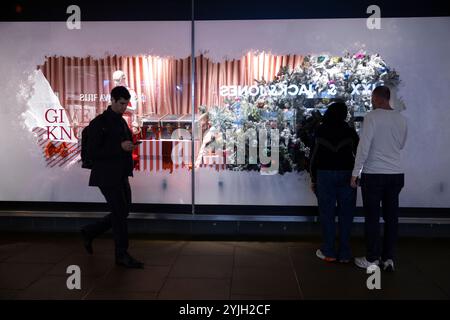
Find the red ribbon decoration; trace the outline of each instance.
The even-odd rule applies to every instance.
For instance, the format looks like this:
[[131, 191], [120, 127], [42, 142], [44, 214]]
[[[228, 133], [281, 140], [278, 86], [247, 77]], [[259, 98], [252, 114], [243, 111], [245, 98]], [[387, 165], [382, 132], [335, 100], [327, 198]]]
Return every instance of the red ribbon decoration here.
[[50, 158], [55, 155], [59, 155], [64, 158], [68, 156], [69, 153], [68, 150], [67, 144], [64, 142], [60, 145], [57, 147], [50, 141], [46, 146], [44, 151], [47, 158]]

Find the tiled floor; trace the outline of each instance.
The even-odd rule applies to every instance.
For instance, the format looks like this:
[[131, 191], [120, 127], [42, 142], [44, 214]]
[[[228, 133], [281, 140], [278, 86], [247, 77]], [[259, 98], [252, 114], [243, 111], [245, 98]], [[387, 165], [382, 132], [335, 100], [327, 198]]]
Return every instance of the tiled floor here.
[[[320, 238], [308, 238], [293, 242], [183, 241], [152, 240], [140, 238], [131, 240], [130, 253], [146, 263], [143, 270], [129, 270], [114, 266], [113, 244], [109, 236], [94, 241], [95, 254], [91, 256], [86, 254], [78, 236], [74, 234], [57, 235], [53, 234], [10, 234], [0, 236], [0, 299], [7, 299], [164, 299], [212, 299], [216, 300], [281, 299], [285, 300], [308, 299], [450, 299], [450, 239], [401, 239], [399, 245], [399, 257], [396, 273], [381, 273], [381, 290], [367, 290], [366, 282], [369, 275], [352, 265], [331, 264], [320, 261], [314, 254], [320, 242]], [[68, 290], [66, 283], [69, 276], [66, 272], [68, 265], [78, 265], [81, 270], [81, 290]], [[353, 247], [355, 255], [363, 254], [363, 239], [353, 239]]]

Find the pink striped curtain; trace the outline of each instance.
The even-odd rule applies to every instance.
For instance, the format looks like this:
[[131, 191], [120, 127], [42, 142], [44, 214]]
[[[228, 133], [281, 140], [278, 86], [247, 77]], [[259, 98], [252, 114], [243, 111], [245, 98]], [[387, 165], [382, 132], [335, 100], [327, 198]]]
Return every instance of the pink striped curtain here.
[[[95, 59], [91, 57], [64, 57], [58, 56], [48, 57], [43, 65], [39, 67], [45, 75], [54, 91], [58, 94], [62, 106], [66, 107], [72, 104], [95, 106], [96, 112], [101, 113], [109, 103], [109, 99], [105, 99], [114, 85], [112, 75], [115, 70], [122, 70], [127, 76], [128, 86], [136, 91], [138, 98], [138, 115], [153, 114], [163, 115], [167, 113], [172, 114], [187, 114], [191, 112], [191, 67], [190, 58], [180, 59], [143, 55], [138, 56], [110, 56], [100, 59]], [[304, 57], [297, 55], [274, 55], [264, 52], [257, 53], [251, 51], [238, 60], [228, 60], [216, 63], [202, 55], [196, 57], [196, 111], [201, 104], [208, 107], [223, 104], [223, 98], [219, 94], [219, 88], [224, 85], [251, 85], [255, 84], [254, 80], [272, 80], [283, 66], [288, 66], [292, 69], [302, 64]]]

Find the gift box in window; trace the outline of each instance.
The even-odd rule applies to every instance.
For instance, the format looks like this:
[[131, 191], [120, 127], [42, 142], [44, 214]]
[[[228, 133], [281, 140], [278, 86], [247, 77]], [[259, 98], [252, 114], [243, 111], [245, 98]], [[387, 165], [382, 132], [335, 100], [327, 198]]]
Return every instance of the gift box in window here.
[[[167, 171], [171, 173], [175, 170], [181, 168], [188, 169], [192, 169], [192, 143], [191, 139], [192, 131], [192, 114], [179, 115], [168, 114], [164, 115], [146, 115], [141, 119], [142, 131], [142, 142], [139, 147], [139, 171]], [[194, 159], [199, 158], [200, 140], [204, 128], [201, 121], [206, 116], [196, 114], [194, 124], [195, 131], [194, 155]], [[185, 130], [175, 131], [178, 129], [183, 129]]]
[[160, 138], [163, 139], [172, 139], [172, 133], [177, 129], [181, 128], [181, 125], [179, 120], [184, 116], [182, 115], [177, 115], [170, 114], [163, 116], [160, 120], [160, 124], [161, 134]]
[[[205, 115], [194, 114], [194, 123], [192, 118], [192, 114], [186, 114], [184, 115], [166, 115], [160, 119], [161, 139], [169, 139], [190, 140], [192, 135], [192, 129], [194, 126], [194, 139], [200, 139], [200, 135], [204, 132], [204, 128], [201, 123]], [[176, 135], [172, 134], [178, 129], [183, 129], [187, 131], [178, 131]]]
[[144, 115], [141, 119], [141, 123], [142, 133], [141, 135], [142, 139], [147, 140], [156, 140], [160, 139], [160, 135], [161, 131], [160, 124], [161, 115], [149, 114], [151, 115]]

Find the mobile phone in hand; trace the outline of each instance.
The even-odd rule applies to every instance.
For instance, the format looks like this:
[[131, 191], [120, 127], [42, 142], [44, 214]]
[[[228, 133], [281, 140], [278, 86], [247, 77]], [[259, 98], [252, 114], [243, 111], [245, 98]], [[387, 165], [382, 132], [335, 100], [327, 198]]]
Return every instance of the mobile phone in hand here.
[[140, 140], [136, 140], [138, 141], [134, 142], [134, 145], [138, 145], [142, 143], [142, 141]]

